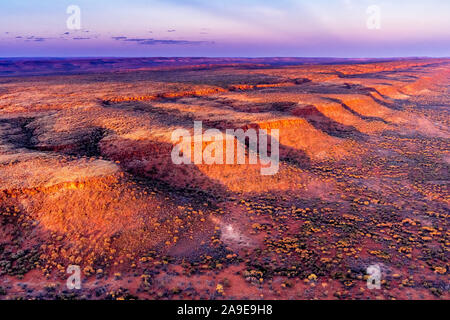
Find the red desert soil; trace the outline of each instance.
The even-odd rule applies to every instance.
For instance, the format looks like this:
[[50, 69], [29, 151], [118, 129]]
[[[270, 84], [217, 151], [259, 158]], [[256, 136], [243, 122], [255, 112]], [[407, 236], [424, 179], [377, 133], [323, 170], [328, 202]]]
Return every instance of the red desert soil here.
[[[273, 59], [154, 59], [118, 59], [90, 65], [90, 59], [65, 61], [81, 72], [77, 74], [65, 71], [59, 60], [32, 64], [19, 60], [1, 63], [0, 81], [0, 299], [315, 299], [449, 299], [449, 158], [450, 59], [423, 59], [372, 61]], [[280, 169], [276, 175], [260, 175], [261, 165], [173, 164], [171, 160], [171, 132], [179, 127], [193, 132], [193, 122], [202, 120], [204, 129], [250, 128], [279, 129]], [[82, 290], [68, 290], [66, 284], [68, 265], [80, 265], [82, 272]], [[377, 263], [382, 269], [381, 290], [368, 290], [366, 268]]]

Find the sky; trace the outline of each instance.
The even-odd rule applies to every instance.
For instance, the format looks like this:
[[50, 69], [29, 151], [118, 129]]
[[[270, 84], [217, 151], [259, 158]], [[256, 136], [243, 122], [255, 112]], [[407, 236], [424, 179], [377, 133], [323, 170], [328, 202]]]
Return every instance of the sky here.
[[[421, 56], [450, 57], [450, 1], [446, 0], [242, 0], [36, 0], [0, 0], [0, 57], [149, 57], [153, 56], [252, 57], [399, 57]], [[79, 11], [68, 10], [74, 5]]]

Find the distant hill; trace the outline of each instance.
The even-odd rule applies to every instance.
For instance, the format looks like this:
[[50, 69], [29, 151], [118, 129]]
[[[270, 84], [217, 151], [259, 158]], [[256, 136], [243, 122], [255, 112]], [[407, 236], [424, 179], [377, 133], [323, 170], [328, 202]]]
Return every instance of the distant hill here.
[[197, 66], [202, 68], [215, 68], [230, 65], [242, 64], [249, 68], [257, 68], [261, 67], [290, 65], [341, 64], [372, 62], [383, 62], [387, 61], [400, 60], [399, 58], [385, 59], [355, 59], [333, 58], [301, 58], [279, 57], [257, 58], [213, 58], [169, 57], [153, 57], [151, 58], [0, 58], [0, 76], [14, 76], [47, 75], [76, 74], [93, 73], [109, 71], [116, 71], [155, 69], [186, 66], [191, 67]]

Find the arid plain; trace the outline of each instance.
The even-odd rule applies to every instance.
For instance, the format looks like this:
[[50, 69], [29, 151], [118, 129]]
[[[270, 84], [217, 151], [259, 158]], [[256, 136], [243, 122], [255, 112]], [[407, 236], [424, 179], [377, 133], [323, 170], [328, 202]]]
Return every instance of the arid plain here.
[[[315, 299], [449, 299], [449, 224], [450, 104], [450, 59], [359, 60], [303, 59], [152, 59], [0, 60], [0, 299]], [[280, 165], [277, 175], [260, 175], [260, 165], [173, 164], [171, 133], [178, 128], [192, 130], [194, 120], [203, 122], [204, 129], [250, 128], [279, 129]], [[66, 284], [68, 265], [80, 265], [82, 272], [82, 290], [68, 290]], [[367, 289], [367, 267], [378, 264], [382, 270], [381, 289]]]

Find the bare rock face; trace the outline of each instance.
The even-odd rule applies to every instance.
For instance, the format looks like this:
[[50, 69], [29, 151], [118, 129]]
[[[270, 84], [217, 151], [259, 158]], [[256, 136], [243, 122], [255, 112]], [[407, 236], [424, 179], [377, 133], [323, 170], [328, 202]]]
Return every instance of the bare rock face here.
[[[294, 60], [173, 59], [162, 67], [155, 64], [141, 70], [141, 60], [112, 59], [109, 63], [119, 69], [72, 60], [85, 74], [52, 74], [48, 65], [31, 70], [19, 61], [9, 67], [16, 77], [0, 78], [0, 282], [8, 298], [52, 297], [47, 282], [55, 283], [54, 294], [64, 295], [67, 265], [80, 265], [85, 281], [78, 297], [101, 298], [193, 298], [206, 297], [259, 298], [262, 289], [266, 298], [374, 298], [376, 293], [366, 290], [365, 271], [370, 264], [382, 265], [388, 286], [379, 294], [383, 298], [450, 298], [445, 285], [448, 275], [448, 246], [449, 114], [450, 61], [446, 59], [422, 59], [374, 62], [302, 61]], [[170, 136], [175, 129], [184, 129], [193, 135], [194, 121], [202, 121], [203, 129], [279, 130], [279, 169], [274, 175], [261, 175], [262, 164], [173, 163], [171, 153], [175, 145]], [[17, 284], [24, 277], [32, 291], [17, 291]], [[212, 142], [202, 142], [202, 152]], [[251, 150], [246, 144], [246, 161]], [[220, 281], [220, 296], [215, 281]]]

